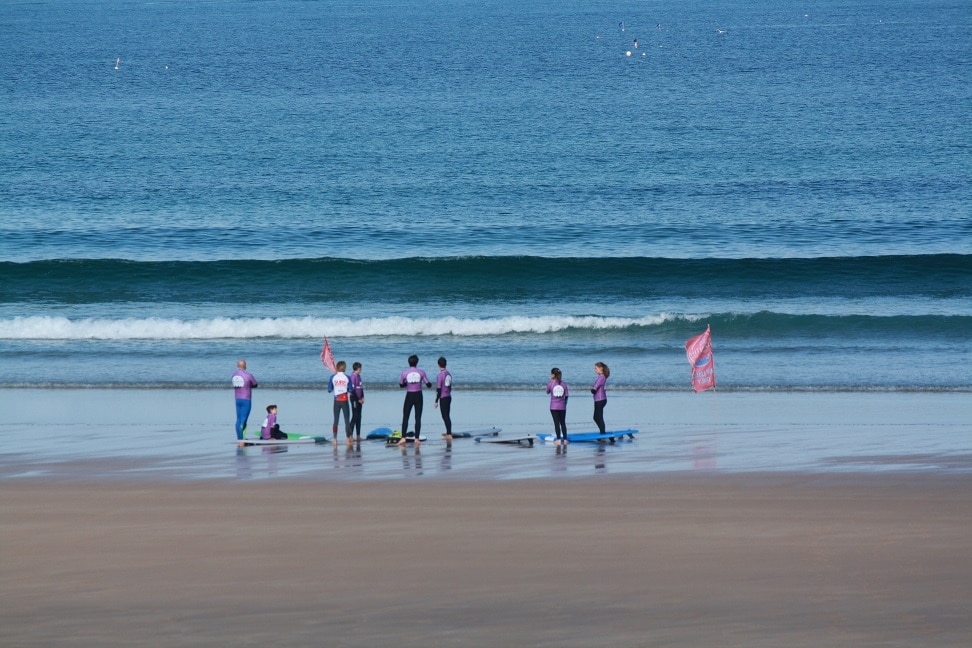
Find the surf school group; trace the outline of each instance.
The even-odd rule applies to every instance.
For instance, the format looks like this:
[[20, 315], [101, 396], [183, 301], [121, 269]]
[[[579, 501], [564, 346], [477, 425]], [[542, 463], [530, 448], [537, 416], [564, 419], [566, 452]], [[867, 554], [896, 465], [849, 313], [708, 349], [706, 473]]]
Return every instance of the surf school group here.
[[[346, 374], [347, 366], [344, 360], [334, 363], [326, 347], [321, 357], [325, 365], [333, 371], [326, 390], [333, 395], [332, 441], [336, 444], [338, 440], [339, 423], [343, 415], [346, 442], [348, 446], [361, 441], [362, 412], [365, 399], [361, 362], [353, 362], [351, 375]], [[420, 358], [413, 354], [407, 360], [408, 365], [399, 375], [399, 385], [405, 392], [403, 415], [398, 444], [403, 445], [411, 441], [417, 446], [422, 442], [421, 427], [424, 401], [422, 388], [432, 388], [432, 383], [424, 370], [418, 366]], [[246, 359], [240, 359], [231, 379], [235, 397], [236, 413], [235, 431], [238, 445], [245, 445], [245, 433], [252, 406], [252, 390], [258, 386], [257, 378], [247, 369]], [[553, 367], [545, 391], [550, 397], [550, 411], [553, 422], [555, 445], [567, 445], [566, 409], [570, 393], [560, 369]], [[453, 441], [451, 413], [453, 379], [445, 357], [438, 357], [439, 372], [436, 378], [434, 407], [439, 410], [445, 427], [444, 439], [449, 446]], [[607, 403], [606, 391], [610, 370], [607, 364], [598, 361], [593, 366], [596, 377], [590, 389], [594, 404], [593, 419], [600, 435], [606, 433], [604, 410]], [[261, 427], [260, 439], [265, 441], [289, 439], [277, 421], [278, 405], [273, 404], [266, 406], [266, 416]], [[409, 422], [414, 411], [414, 432], [409, 432]]]

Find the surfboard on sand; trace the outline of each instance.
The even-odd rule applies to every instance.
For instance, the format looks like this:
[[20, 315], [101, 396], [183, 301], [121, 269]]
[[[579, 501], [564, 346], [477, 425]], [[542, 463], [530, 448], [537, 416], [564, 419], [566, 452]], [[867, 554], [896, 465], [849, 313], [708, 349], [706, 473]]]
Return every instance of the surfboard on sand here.
[[381, 439], [385, 439], [393, 433], [393, 429], [386, 427], [380, 427], [382, 428], [377, 428], [368, 433], [365, 438], [370, 440]]
[[[331, 442], [327, 437], [306, 435], [288, 434], [288, 439], [265, 439], [257, 438], [243, 439], [242, 443], [247, 446], [270, 445], [305, 444], [314, 443], [322, 444]], [[234, 441], [235, 444], [241, 441]]]
[[[403, 437], [394, 437], [390, 436], [385, 439], [386, 445], [391, 446], [397, 446]], [[413, 433], [403, 438], [405, 438], [406, 443], [412, 443], [416, 440]], [[424, 435], [419, 436], [419, 441], [423, 442], [427, 441], [428, 437]]]
[[513, 437], [498, 437], [479, 436], [475, 437], [476, 442], [485, 443], [490, 443], [514, 445], [526, 445], [533, 446], [534, 442], [540, 438], [537, 435], [527, 434]]
[[[626, 430], [607, 431], [603, 434], [596, 432], [568, 433], [567, 438], [569, 442], [605, 442], [613, 440], [623, 439], [627, 437], [632, 440], [639, 430], [633, 429]], [[556, 435], [549, 433], [542, 433], [537, 435], [543, 442], [556, 440]]]
[[[401, 437], [397, 436], [393, 437], [394, 431], [390, 428], [377, 428], [368, 433], [365, 438], [368, 440], [385, 440], [390, 444], [397, 444]], [[407, 443], [408, 442], [414, 441], [414, 432], [409, 432], [406, 436]], [[422, 435], [419, 440], [423, 442], [427, 440], [427, 436]]]
[[454, 439], [459, 438], [492, 437], [498, 436], [502, 429], [503, 428], [496, 427], [489, 427], [458, 431], [454, 431], [452, 435]]

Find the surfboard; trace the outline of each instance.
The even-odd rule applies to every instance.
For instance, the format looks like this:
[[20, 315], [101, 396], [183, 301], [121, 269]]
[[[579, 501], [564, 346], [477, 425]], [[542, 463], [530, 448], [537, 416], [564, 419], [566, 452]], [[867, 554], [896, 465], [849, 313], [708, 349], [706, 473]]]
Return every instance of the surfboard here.
[[454, 431], [452, 435], [454, 439], [457, 438], [492, 437], [498, 436], [498, 435], [503, 429], [498, 427], [491, 427], [487, 428], [481, 428], [459, 431], [458, 432]]
[[[387, 446], [397, 446], [401, 440], [401, 437], [387, 437], [385, 440]], [[406, 443], [413, 443], [415, 440], [414, 436], [405, 437]], [[424, 434], [419, 437], [419, 441], [424, 442], [428, 439]]]
[[[385, 427], [387, 428], [377, 428], [368, 433], [365, 438], [368, 440], [385, 440], [391, 443], [397, 443], [400, 439], [400, 437], [390, 438], [393, 433], [393, 429]], [[429, 438], [425, 435], [421, 435], [420, 441], [425, 441]], [[407, 441], [414, 441], [413, 437], [407, 437]], [[414, 432], [409, 433], [414, 435]]]
[[380, 439], [384, 439], [391, 435], [393, 431], [391, 428], [385, 427], [377, 428], [368, 433], [365, 438], [371, 440]]
[[476, 442], [485, 443], [490, 443], [516, 445], [526, 445], [533, 446], [535, 440], [539, 438], [537, 435], [528, 434], [514, 437], [498, 437], [479, 436], [475, 437]]
[[[603, 434], [596, 432], [568, 433], [567, 438], [569, 442], [603, 442], [626, 438], [633, 439], [638, 430], [634, 429], [627, 430], [607, 431]], [[541, 439], [545, 442], [556, 440], [556, 435], [549, 433], [542, 433], [537, 435]]]
[[[270, 445], [281, 445], [298, 444], [319, 443], [321, 444], [330, 442], [327, 437], [319, 436], [302, 435], [288, 434], [288, 439], [263, 439], [259, 438], [247, 439], [243, 439], [242, 443], [247, 446]], [[239, 443], [239, 441], [234, 441], [234, 443]]]

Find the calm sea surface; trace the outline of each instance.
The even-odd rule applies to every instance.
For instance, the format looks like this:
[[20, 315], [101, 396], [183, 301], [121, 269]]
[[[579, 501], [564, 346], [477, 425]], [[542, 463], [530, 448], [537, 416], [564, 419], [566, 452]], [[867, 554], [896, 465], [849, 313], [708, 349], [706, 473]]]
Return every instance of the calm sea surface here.
[[411, 352], [431, 374], [439, 355], [447, 356], [458, 387], [533, 387], [559, 365], [570, 383], [587, 385], [595, 360], [610, 364], [613, 389], [690, 389], [684, 342], [711, 324], [719, 389], [972, 391], [972, 6], [966, 0], [824, 0], [812, 2], [502, 0], [208, 1], [5, 0], [0, 15], [0, 386], [226, 386], [240, 356], [265, 385], [310, 386], [327, 380], [318, 355], [326, 334], [338, 359], [364, 362], [366, 387], [391, 387]]

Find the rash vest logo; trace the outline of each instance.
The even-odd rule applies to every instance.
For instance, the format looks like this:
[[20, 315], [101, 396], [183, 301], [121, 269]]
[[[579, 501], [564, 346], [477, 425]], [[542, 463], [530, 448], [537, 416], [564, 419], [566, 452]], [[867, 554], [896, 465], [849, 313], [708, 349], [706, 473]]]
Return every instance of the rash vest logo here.
[[349, 393], [349, 381], [346, 377], [336, 376], [333, 381], [333, 391], [336, 396], [340, 396]]

